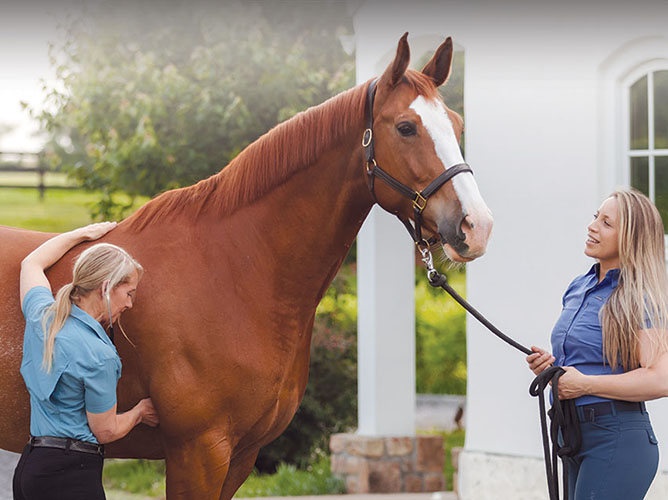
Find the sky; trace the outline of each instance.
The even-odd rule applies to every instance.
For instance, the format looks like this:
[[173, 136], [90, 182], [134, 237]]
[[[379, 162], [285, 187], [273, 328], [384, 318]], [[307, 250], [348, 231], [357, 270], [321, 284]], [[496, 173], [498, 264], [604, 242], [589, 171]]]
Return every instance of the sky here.
[[59, 24], [65, 22], [74, 10], [80, 8], [83, 2], [72, 0], [60, 0], [52, 2], [40, 2], [10, 0], [0, 4], [0, 127], [8, 125], [13, 127], [11, 132], [0, 135], [0, 152], [35, 152], [40, 150], [45, 139], [34, 136], [40, 127], [21, 106], [21, 101], [25, 101], [37, 109], [41, 109], [44, 99], [42, 88], [42, 81], [52, 86], [54, 82], [55, 72], [49, 62], [49, 42], [57, 42], [60, 38]]

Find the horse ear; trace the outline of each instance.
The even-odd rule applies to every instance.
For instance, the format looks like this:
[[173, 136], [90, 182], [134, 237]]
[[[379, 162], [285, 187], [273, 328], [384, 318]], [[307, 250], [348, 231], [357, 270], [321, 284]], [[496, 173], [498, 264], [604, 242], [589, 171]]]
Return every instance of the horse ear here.
[[430, 60], [422, 70], [422, 73], [430, 77], [433, 81], [436, 87], [438, 87], [446, 81], [450, 73], [453, 53], [453, 46], [451, 37], [448, 37], [438, 48]]
[[407, 41], [408, 31], [399, 40], [395, 57], [392, 63], [387, 68], [381, 77], [381, 81], [386, 82], [390, 87], [394, 87], [402, 78], [408, 66], [410, 59], [410, 49]]

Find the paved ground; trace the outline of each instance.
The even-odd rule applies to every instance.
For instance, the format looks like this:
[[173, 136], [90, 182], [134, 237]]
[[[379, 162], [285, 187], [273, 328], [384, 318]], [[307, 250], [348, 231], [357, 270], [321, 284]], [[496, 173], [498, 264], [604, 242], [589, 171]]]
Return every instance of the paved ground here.
[[[339, 495], [306, 496], [294, 497], [273, 497], [283, 500], [457, 500], [457, 496], [452, 492], [436, 492], [434, 493], [411, 493], [389, 494]], [[272, 497], [259, 497], [253, 500], [272, 500]]]
[[[435, 493], [377, 494], [355, 495], [333, 495], [311, 496], [287, 497], [259, 497], [251, 500], [457, 500], [456, 494], [449, 492], [437, 492]], [[158, 500], [135, 495], [131, 495], [117, 492], [107, 492], [107, 500]]]
[[14, 469], [20, 455], [2, 450], [0, 450], [0, 500], [12, 500], [12, 494], [11, 481]]

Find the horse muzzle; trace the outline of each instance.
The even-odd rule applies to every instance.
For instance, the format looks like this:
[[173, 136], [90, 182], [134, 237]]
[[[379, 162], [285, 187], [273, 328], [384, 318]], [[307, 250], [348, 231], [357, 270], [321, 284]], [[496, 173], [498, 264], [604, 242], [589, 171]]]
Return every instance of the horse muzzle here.
[[438, 234], [444, 250], [448, 258], [456, 262], [469, 262], [481, 256], [485, 253], [493, 224], [491, 212], [487, 209], [473, 214], [460, 213], [460, 217], [441, 221], [438, 225]]

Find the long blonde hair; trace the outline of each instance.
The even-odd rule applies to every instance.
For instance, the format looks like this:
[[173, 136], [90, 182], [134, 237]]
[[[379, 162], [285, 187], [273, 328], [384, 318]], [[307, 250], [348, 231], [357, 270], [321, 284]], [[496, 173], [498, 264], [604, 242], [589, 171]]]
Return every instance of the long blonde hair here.
[[42, 326], [45, 333], [44, 338], [44, 351], [42, 363], [43, 368], [49, 373], [52, 367], [56, 336], [63, 327], [72, 310], [72, 304], [85, 297], [95, 290], [101, 288], [104, 282], [108, 280], [107, 290], [111, 291], [115, 287], [129, 280], [133, 272], [137, 271], [139, 279], [143, 273], [143, 267], [123, 249], [115, 245], [107, 243], [100, 243], [87, 248], [77, 259], [74, 265], [72, 282], [63, 286], [56, 294], [55, 301], [47, 310], [42, 321]]
[[649, 340], [652, 344], [652, 359], [667, 349], [666, 332], [668, 316], [668, 280], [666, 274], [664, 227], [659, 211], [646, 196], [635, 190], [620, 190], [612, 194], [618, 205], [618, 242], [620, 269], [618, 285], [602, 308], [600, 314], [603, 336], [603, 347], [605, 358], [613, 370], [621, 363], [624, 370], [634, 369], [640, 366], [639, 340], [638, 331], [649, 327], [651, 332]]

